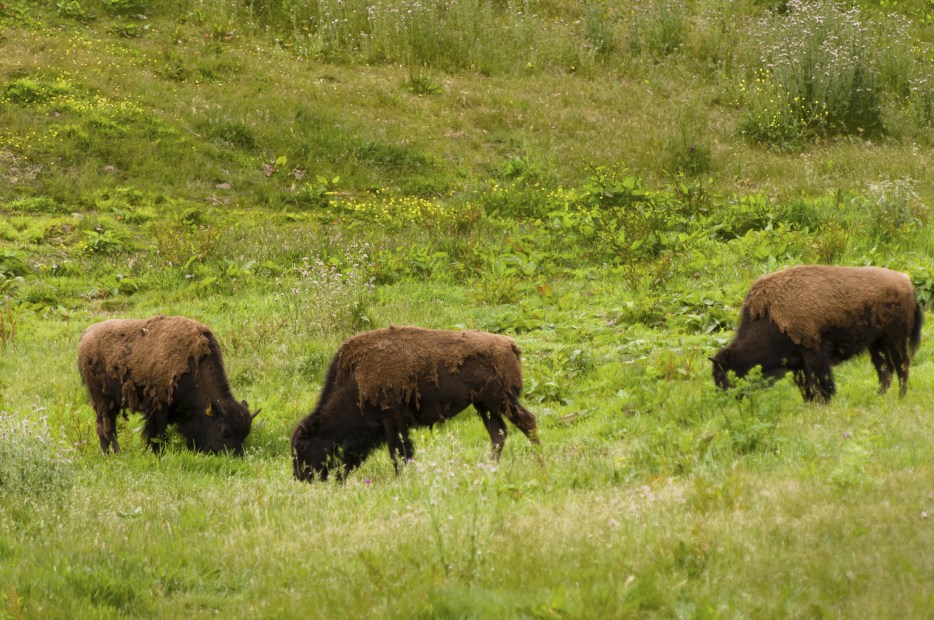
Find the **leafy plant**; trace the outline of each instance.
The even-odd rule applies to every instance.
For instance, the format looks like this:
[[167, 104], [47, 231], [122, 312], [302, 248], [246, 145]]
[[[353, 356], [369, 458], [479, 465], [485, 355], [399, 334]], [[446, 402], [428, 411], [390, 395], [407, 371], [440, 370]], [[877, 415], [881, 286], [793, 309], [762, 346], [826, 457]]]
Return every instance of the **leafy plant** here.
[[513, 303], [518, 301], [521, 282], [519, 269], [515, 263], [505, 256], [488, 256], [487, 269], [482, 272], [475, 282], [475, 292], [477, 300], [488, 304], [498, 304]]
[[55, 5], [59, 15], [67, 18], [74, 19], [81, 22], [86, 22], [93, 21], [96, 17], [95, 13], [84, 8], [78, 0], [59, 0]]
[[28, 267], [26, 263], [17, 253], [12, 250], [0, 250], [0, 280], [23, 276], [28, 273]]
[[443, 91], [441, 85], [431, 80], [428, 76], [421, 74], [411, 74], [405, 86], [410, 93], [417, 95], [434, 95]]
[[330, 206], [333, 198], [336, 193], [340, 177], [336, 176], [330, 179], [320, 175], [315, 177], [314, 182], [306, 182], [295, 194], [293, 199], [296, 205], [303, 209], [323, 209]]
[[126, 251], [128, 248], [123, 235], [112, 230], [99, 228], [98, 229], [85, 231], [85, 240], [81, 247], [84, 252], [88, 254], [104, 254], [108, 255], [117, 254]]
[[[757, 451], [774, 449], [777, 444], [776, 429], [781, 417], [781, 402], [773, 402], [772, 393], [763, 391], [776, 383], [773, 379], [763, 377], [761, 367], [755, 367], [743, 378], [736, 377], [731, 371], [729, 377], [731, 387], [718, 393], [718, 401], [723, 415], [722, 426], [728, 433], [730, 444], [736, 453], [743, 454]], [[775, 390], [779, 395], [781, 390]]]

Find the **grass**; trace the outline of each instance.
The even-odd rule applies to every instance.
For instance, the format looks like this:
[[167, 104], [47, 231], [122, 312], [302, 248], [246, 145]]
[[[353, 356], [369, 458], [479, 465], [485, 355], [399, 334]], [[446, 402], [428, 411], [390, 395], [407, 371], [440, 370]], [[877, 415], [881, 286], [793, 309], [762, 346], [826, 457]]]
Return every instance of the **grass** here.
[[[873, 112], [882, 120], [872, 136], [840, 129], [757, 141], [742, 130], [762, 102], [740, 96], [768, 50], [757, 47], [756, 29], [785, 19], [778, 3], [757, 2], [541, 3], [421, 3], [410, 22], [399, 16], [411, 3], [389, 3], [368, 23], [364, 3], [98, 1], [41, 3], [7, 0], [0, 9], [0, 513], [0, 617], [11, 617], [492, 617], [924, 617], [934, 613], [932, 425], [925, 396], [934, 388], [931, 355], [924, 343], [914, 361], [909, 394], [877, 396], [875, 373], [865, 357], [836, 368], [838, 394], [829, 406], [805, 405], [789, 379], [740, 400], [715, 390], [706, 358], [730, 339], [742, 297], [756, 276], [798, 263], [875, 264], [909, 272], [925, 305], [934, 297], [934, 239], [929, 230], [931, 117], [917, 88], [931, 67], [929, 2], [860, 3], [866, 40], [876, 46], [897, 31], [902, 42], [880, 55]], [[526, 405], [539, 417], [544, 459], [514, 431], [498, 464], [488, 460], [489, 440], [473, 412], [413, 436], [418, 456], [398, 478], [382, 449], [341, 485], [294, 483], [287, 449], [291, 429], [314, 405], [329, 359], [347, 335], [392, 323], [507, 333], [522, 347]], [[160, 458], [145, 451], [138, 413], [119, 423], [121, 455], [100, 455], [89, 402], [76, 370], [76, 342], [88, 324], [111, 317], [144, 317], [159, 313], [188, 315], [210, 325], [219, 339], [235, 396], [263, 408], [240, 460], [192, 454], [176, 436]], [[344, 10], [341, 23], [320, 18]]]

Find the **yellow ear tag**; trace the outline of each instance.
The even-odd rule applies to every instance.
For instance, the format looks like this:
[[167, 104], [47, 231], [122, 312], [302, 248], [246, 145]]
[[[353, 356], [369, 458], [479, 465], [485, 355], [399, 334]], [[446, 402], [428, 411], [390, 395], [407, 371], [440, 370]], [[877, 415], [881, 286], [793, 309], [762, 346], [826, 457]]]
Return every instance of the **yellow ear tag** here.
[[214, 414], [211, 403], [209, 404], [205, 410], [205, 415], [208, 416], [213, 416]]

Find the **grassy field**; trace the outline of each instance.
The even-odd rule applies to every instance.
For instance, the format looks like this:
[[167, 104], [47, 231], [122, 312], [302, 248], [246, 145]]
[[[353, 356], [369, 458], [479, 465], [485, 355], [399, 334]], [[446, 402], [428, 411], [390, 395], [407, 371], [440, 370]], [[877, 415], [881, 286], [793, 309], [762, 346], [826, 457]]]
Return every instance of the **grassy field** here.
[[[838, 394], [829, 405], [805, 404], [790, 379], [765, 389], [754, 379], [730, 393], [715, 390], [706, 358], [730, 340], [743, 296], [757, 275], [801, 263], [886, 266], [909, 273], [926, 308], [934, 301], [934, 234], [931, 229], [934, 98], [934, 9], [929, 1], [818, 2], [659, 0], [641, 3], [587, 2], [196, 0], [3, 0], [0, 4], [0, 618], [226, 617], [551, 618], [638, 617], [933, 617], [934, 608], [934, 421], [927, 398], [934, 388], [933, 321], [928, 317], [906, 396], [877, 395], [877, 378], [866, 356], [837, 367]], [[472, 410], [433, 430], [414, 432], [416, 458], [399, 477], [382, 449], [342, 483], [295, 483], [287, 444], [292, 427], [314, 406], [328, 362], [344, 337], [392, 323], [507, 333], [522, 347], [526, 406], [538, 416], [544, 458], [513, 428], [500, 463], [490, 461], [487, 432]], [[85, 327], [102, 319], [161, 314], [189, 315], [211, 326], [222, 346], [234, 396], [262, 409], [240, 459], [190, 453], [175, 435], [161, 458], [145, 451], [138, 413], [119, 423], [122, 454], [104, 457], [98, 448], [93, 412], [77, 371], [76, 345]]]

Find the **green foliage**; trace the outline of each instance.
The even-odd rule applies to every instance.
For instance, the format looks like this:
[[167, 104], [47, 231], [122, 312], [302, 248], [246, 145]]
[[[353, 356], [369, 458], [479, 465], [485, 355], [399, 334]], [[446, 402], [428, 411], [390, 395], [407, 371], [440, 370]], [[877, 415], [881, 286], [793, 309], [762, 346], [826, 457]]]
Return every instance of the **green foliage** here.
[[764, 35], [755, 37], [759, 64], [753, 75], [741, 85], [741, 99], [746, 108], [746, 117], [740, 129], [751, 139], [781, 148], [795, 148], [816, 138], [840, 135], [873, 136], [884, 132], [883, 111], [886, 82], [914, 107], [923, 127], [925, 123], [927, 95], [920, 88], [916, 98], [910, 85], [914, 79], [926, 83], [927, 73], [922, 69], [914, 52], [902, 44], [910, 27], [893, 16], [879, 21], [885, 27], [879, 32], [872, 32], [858, 8], [847, 9], [828, 1], [806, 3], [795, 0], [788, 3], [787, 12], [769, 15], [759, 23], [756, 30]]
[[240, 149], [249, 150], [256, 148], [257, 144], [255, 133], [252, 128], [242, 122], [234, 121], [223, 121], [211, 125], [208, 129], [208, 135], [225, 143]]
[[46, 417], [35, 422], [27, 418], [22, 418], [0, 409], [0, 502], [9, 506], [14, 503], [9, 499], [16, 498], [24, 504], [39, 502], [47, 496], [60, 497], [73, 484], [73, 450], [53, 438]]
[[28, 272], [28, 267], [25, 261], [13, 250], [2, 250], [0, 253], [0, 278], [7, 279], [26, 275]]
[[86, 22], [93, 21], [97, 16], [91, 11], [86, 10], [78, 0], [59, 0], [55, 5], [59, 15], [66, 18], [74, 19], [80, 22]]
[[442, 92], [441, 85], [433, 81], [425, 75], [419, 74], [411, 74], [405, 86], [406, 90], [416, 95], [434, 95]]
[[303, 257], [301, 261], [287, 269], [285, 273], [293, 277], [281, 281], [275, 297], [281, 309], [289, 319], [294, 334], [327, 338], [364, 330], [372, 323], [367, 311], [372, 301], [373, 282], [368, 276], [367, 263], [369, 259], [366, 246], [350, 243], [337, 254], [324, 258]]
[[4, 209], [16, 212], [30, 212], [54, 214], [55, 213], [68, 213], [68, 208], [52, 198], [44, 196], [25, 198], [12, 201], [3, 206]]
[[640, 4], [633, 9], [628, 31], [629, 48], [635, 54], [647, 53], [656, 57], [664, 57], [677, 51], [684, 43], [688, 29], [688, 12], [683, 0], [653, 0], [649, 2]]
[[299, 208], [316, 210], [320, 209], [324, 209], [331, 206], [333, 197], [336, 195], [340, 177], [336, 176], [330, 179], [323, 176], [316, 176], [313, 182], [305, 182], [295, 194], [292, 200]]
[[667, 141], [665, 148], [669, 161], [666, 167], [673, 173], [678, 173], [692, 177], [704, 175], [711, 171], [711, 150], [709, 132], [699, 121], [684, 117], [678, 123], [674, 132]]
[[[743, 378], [738, 378], [731, 372], [729, 376], [731, 387], [719, 393], [719, 402], [723, 417], [723, 429], [727, 432], [729, 443], [732, 449], [739, 454], [777, 449], [780, 444], [775, 432], [781, 418], [782, 401], [766, 390], [774, 385], [775, 381], [764, 377], [760, 367], [756, 367]], [[777, 394], [782, 395], [782, 390], [775, 390]]]
[[60, 82], [48, 82], [39, 78], [32, 78], [24, 77], [5, 83], [2, 92], [2, 99], [18, 105], [25, 106], [44, 103], [58, 96], [69, 92], [67, 85]]
[[84, 231], [86, 237], [82, 247], [82, 251], [88, 254], [100, 254], [111, 255], [121, 253], [128, 249], [124, 238], [118, 231], [100, 228], [95, 230], [90, 230]]
[[909, 178], [891, 181], [884, 181], [870, 185], [865, 196], [857, 196], [854, 200], [857, 213], [864, 214], [869, 225], [870, 238], [877, 243], [909, 237], [918, 231], [928, 220], [929, 208], [921, 202], [913, 188], [914, 184]]
[[934, 269], [928, 266], [918, 265], [911, 270], [911, 275], [912, 283], [915, 289], [917, 301], [925, 310], [930, 310], [934, 305]]
[[117, 15], [132, 15], [145, 14], [152, 11], [152, 4], [151, 0], [100, 0], [101, 4], [107, 12]]

